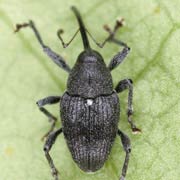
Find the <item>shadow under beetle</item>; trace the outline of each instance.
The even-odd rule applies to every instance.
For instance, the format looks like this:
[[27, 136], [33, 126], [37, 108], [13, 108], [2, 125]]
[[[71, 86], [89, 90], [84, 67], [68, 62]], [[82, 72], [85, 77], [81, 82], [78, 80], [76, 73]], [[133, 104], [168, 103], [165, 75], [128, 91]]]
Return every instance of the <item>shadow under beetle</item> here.
[[[33, 31], [44, 52], [60, 67], [69, 73], [66, 92], [61, 96], [50, 96], [40, 100], [37, 103], [39, 108], [48, 118], [52, 124], [51, 129], [45, 134], [46, 140], [44, 147], [44, 151], [52, 172], [54, 179], [58, 180], [58, 172], [49, 153], [49, 152], [57, 137], [62, 133], [63, 133], [72, 156], [77, 165], [85, 172], [94, 172], [98, 170], [103, 166], [109, 155], [116, 136], [119, 135], [126, 154], [121, 176], [120, 175], [120, 180], [124, 180], [128, 166], [130, 152], [131, 150], [129, 137], [123, 133], [118, 127], [120, 115], [120, 108], [119, 99], [117, 94], [126, 89], [129, 89], [128, 100], [128, 107], [127, 111], [128, 121], [130, 123], [132, 131], [136, 133], [140, 131], [133, 122], [131, 118], [133, 111], [132, 106], [133, 90], [132, 79], [127, 79], [121, 80], [113, 90], [113, 84], [112, 77], [110, 72], [118, 66], [125, 58], [131, 49], [124, 43], [118, 40], [114, 37], [116, 32], [123, 24], [123, 19], [116, 22], [113, 31], [108, 26], [104, 26], [105, 30], [108, 31], [109, 35], [102, 44], [96, 42], [92, 35], [87, 30], [84, 25], [78, 10], [73, 5], [72, 9], [79, 23], [79, 29], [68, 43], [65, 44], [61, 36], [62, 30], [59, 30], [57, 34], [62, 43], [63, 47], [67, 47], [71, 42], [80, 30], [84, 47], [84, 51], [80, 53], [74, 66], [72, 69], [68, 66], [63, 58], [57, 54], [49, 47], [45, 45], [33, 21], [29, 21], [29, 23], [17, 24], [15, 32], [17, 32], [24, 27], [30, 27]], [[123, 50], [117, 53], [111, 60], [107, 67], [102, 57], [97, 51], [91, 49], [87, 36], [87, 32], [99, 47], [103, 47], [108, 42], [112, 42], [121, 46], [123, 46]], [[60, 113], [63, 127], [56, 131], [54, 131], [55, 124], [57, 120], [54, 116], [43, 107], [45, 105], [59, 103], [60, 101]]]

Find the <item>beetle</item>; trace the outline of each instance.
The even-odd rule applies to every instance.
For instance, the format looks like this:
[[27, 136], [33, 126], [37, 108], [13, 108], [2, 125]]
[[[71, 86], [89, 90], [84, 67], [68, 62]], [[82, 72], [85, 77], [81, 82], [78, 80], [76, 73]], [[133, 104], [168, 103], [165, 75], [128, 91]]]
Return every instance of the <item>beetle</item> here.
[[[128, 100], [128, 106], [127, 111], [128, 121], [134, 134], [142, 131], [136, 127], [132, 120], [133, 108], [132, 110], [133, 87], [133, 83], [131, 79], [125, 79], [120, 81], [114, 89], [111, 71], [117, 67], [125, 58], [131, 49], [125, 43], [115, 38], [115, 34], [119, 28], [123, 26], [123, 19], [117, 21], [113, 30], [106, 25], [104, 27], [109, 34], [102, 44], [98, 43], [95, 40], [85, 27], [79, 12], [73, 5], [72, 9], [77, 19], [79, 26], [79, 28], [71, 40], [67, 43], [64, 42], [61, 35], [64, 30], [60, 29], [57, 34], [64, 48], [70, 44], [78, 32], [80, 31], [83, 43], [84, 49], [79, 55], [73, 68], [70, 68], [64, 59], [49, 47], [45, 45], [33, 21], [30, 20], [29, 23], [17, 24], [15, 32], [18, 32], [21, 28], [30, 27], [33, 31], [44, 52], [60, 67], [68, 73], [67, 89], [62, 96], [50, 96], [37, 101], [37, 104], [39, 108], [48, 118], [52, 124], [50, 130], [45, 135], [46, 139], [44, 147], [45, 155], [52, 171], [52, 174], [55, 180], [59, 180], [58, 172], [49, 153], [53, 144], [58, 136], [63, 133], [73, 159], [78, 166], [85, 172], [94, 172], [100, 169], [108, 158], [117, 134], [121, 139], [121, 141], [126, 154], [120, 178], [120, 180], [124, 180], [125, 178], [128, 165], [131, 148], [130, 144], [130, 140], [126, 134], [121, 131], [118, 127], [120, 116], [120, 106], [118, 94], [126, 89], [129, 89]], [[105, 63], [101, 54], [91, 48], [88, 39], [87, 33], [99, 47], [103, 47], [108, 42], [112, 42], [123, 47], [124, 48], [112, 58], [108, 66]], [[44, 108], [45, 105], [59, 103], [60, 103], [60, 114], [63, 127], [55, 131], [54, 129], [57, 118]]]

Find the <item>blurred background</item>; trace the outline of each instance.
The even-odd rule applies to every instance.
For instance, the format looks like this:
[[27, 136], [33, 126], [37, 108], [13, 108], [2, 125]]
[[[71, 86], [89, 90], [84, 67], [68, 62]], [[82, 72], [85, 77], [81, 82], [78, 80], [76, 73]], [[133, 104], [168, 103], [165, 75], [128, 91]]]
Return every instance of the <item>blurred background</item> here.
[[[128, 44], [133, 49], [124, 62], [112, 72], [115, 87], [120, 79], [131, 78], [134, 82], [134, 120], [138, 127], [142, 129], [142, 134], [133, 136], [127, 122], [126, 112], [127, 102], [127, 91], [119, 95], [121, 102], [121, 120], [119, 126], [131, 139], [132, 147], [132, 152], [127, 175], [127, 180], [179, 180], [180, 174], [180, 145], [179, 141], [180, 137], [179, 119], [180, 113], [180, 75], [179, 71], [180, 67], [179, 59], [180, 55], [180, 2], [176, 0], [171, 1], [167, 0], [116, 0], [112, 1], [96, 0], [87, 1], [79, 0], [64, 1], [60, 0], [42, 1], [30, 0], [0, 0], [0, 95], [0, 110], [1, 114], [0, 127], [0, 180], [47, 180], [52, 179], [49, 166], [44, 156], [43, 147], [44, 143], [40, 140], [50, 126], [45, 116], [37, 108], [35, 102], [44, 97], [51, 95], [62, 95], [66, 89], [67, 73], [54, 64], [43, 52], [30, 28], [23, 29], [20, 33], [14, 34], [15, 24], [25, 22], [32, 18], [40, 32], [45, 43], [65, 58], [68, 64], [72, 67], [83, 47], [79, 34], [67, 49], [63, 49], [56, 35], [57, 29], [63, 28], [65, 32], [63, 36], [66, 42], [70, 39], [78, 27], [75, 17], [70, 9], [70, 5], [75, 5], [80, 11], [87, 28], [100, 43], [107, 37], [107, 33], [103, 30], [102, 25], [107, 24], [112, 28], [117, 18], [124, 17], [127, 25], [117, 32], [117, 37]], [[118, 180], [121, 170], [125, 155], [119, 137], [115, 142], [110, 157], [102, 169], [94, 174], [87, 174], [81, 171], [73, 161], [65, 143], [63, 136], [59, 136], [56, 143], [51, 150], [51, 154], [57, 167], [60, 172], [61, 180]], [[107, 64], [120, 49], [116, 45], [108, 44], [102, 49], [98, 48], [91, 40], [91, 46], [102, 54]], [[54, 105], [47, 108], [59, 118], [59, 105]], [[59, 120], [57, 128], [62, 126]]]

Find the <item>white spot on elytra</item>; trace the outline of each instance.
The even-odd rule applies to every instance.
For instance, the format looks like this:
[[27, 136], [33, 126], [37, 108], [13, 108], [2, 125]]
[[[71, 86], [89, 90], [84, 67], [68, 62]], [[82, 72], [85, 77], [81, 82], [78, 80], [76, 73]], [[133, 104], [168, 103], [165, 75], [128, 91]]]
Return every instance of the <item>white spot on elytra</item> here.
[[87, 99], [87, 105], [90, 106], [93, 104], [93, 100], [91, 99]]

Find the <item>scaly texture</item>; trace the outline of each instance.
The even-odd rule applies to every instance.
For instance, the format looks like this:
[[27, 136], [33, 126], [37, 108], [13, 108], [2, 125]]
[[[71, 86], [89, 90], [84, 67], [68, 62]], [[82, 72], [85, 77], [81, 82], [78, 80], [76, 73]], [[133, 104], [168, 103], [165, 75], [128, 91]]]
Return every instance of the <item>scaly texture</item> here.
[[[64, 93], [67, 77], [66, 72], [64, 72], [55, 65], [44, 55], [31, 30], [27, 28], [15, 35], [13, 29], [16, 23], [26, 22], [30, 19], [34, 20], [46, 44], [50, 46], [64, 57], [71, 66], [75, 63], [76, 58], [83, 48], [79, 35], [65, 51], [56, 37], [57, 28], [63, 28], [65, 32], [64, 36], [66, 40], [70, 39], [78, 27], [74, 16], [69, 7], [74, 4], [80, 9], [84, 22], [89, 30], [98, 41], [103, 41], [108, 34], [102, 30], [102, 24], [108, 24], [112, 27], [116, 19], [121, 16], [126, 19], [126, 26], [118, 32], [117, 37], [127, 43], [132, 50], [130, 54], [126, 59], [113, 73], [114, 85], [121, 79], [130, 78], [134, 81], [134, 119], [138, 127], [142, 129], [142, 135], [132, 135], [127, 121], [126, 111], [127, 93], [123, 93], [119, 96], [121, 101], [121, 110], [122, 114], [120, 124], [122, 130], [130, 137], [132, 144], [132, 151], [126, 180], [179, 180], [180, 174], [179, 168], [180, 160], [180, 132], [179, 128], [180, 106], [179, 98], [180, 94], [180, 65], [179, 61], [180, 55], [180, 0], [116, 0], [112, 1], [96, 0], [87, 1], [79, 0], [60, 1], [56, 0], [49, 1], [21, 0], [0, 0], [0, 52], [1, 56], [0, 67], [1, 96], [0, 107], [1, 111], [0, 132], [0, 179], [5, 180], [51, 180], [51, 174], [42, 149], [43, 145], [40, 139], [50, 126], [45, 117], [39, 111], [35, 103], [39, 99], [49, 95], [60, 95]], [[61, 173], [61, 180], [118, 180], [122, 166], [124, 154], [119, 138], [117, 138], [108, 161], [102, 169], [94, 174], [83, 173], [73, 162], [62, 135], [51, 151], [52, 156], [58, 169]], [[91, 41], [91, 46], [102, 54], [107, 64], [120, 48], [115, 45], [109, 43], [102, 49], [97, 48]], [[58, 105], [49, 108], [55, 115], [59, 116]]]

